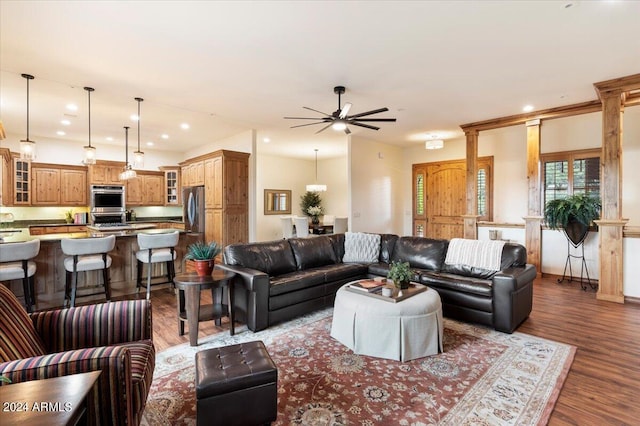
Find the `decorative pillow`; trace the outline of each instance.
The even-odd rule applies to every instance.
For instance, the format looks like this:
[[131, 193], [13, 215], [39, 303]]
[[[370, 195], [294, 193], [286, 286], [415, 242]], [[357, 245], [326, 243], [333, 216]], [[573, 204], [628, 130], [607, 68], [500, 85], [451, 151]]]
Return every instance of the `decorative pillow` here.
[[40, 338], [37, 334], [32, 321], [26, 311], [20, 304], [12, 292], [4, 285], [0, 284], [0, 363], [20, 359], [29, 358], [34, 356], [45, 355], [45, 351], [44, 346]]
[[380, 241], [381, 239], [379, 234], [374, 234], [351, 232], [346, 232], [344, 245], [345, 249], [345, 253], [343, 257], [343, 263], [374, 263], [378, 262], [380, 247]]

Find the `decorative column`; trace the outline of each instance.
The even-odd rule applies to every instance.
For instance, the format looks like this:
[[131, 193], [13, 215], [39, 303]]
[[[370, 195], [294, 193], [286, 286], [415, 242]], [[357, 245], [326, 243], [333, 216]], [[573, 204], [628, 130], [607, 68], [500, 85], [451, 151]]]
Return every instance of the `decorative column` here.
[[466, 214], [462, 216], [464, 223], [464, 238], [469, 239], [477, 239], [477, 222], [479, 217], [477, 213], [478, 209], [477, 200], [478, 196], [477, 191], [478, 133], [478, 129], [473, 129], [465, 130], [466, 140]]
[[540, 157], [540, 132], [541, 120], [535, 119], [526, 122], [527, 140], [527, 170], [528, 192], [528, 209], [527, 216], [523, 217], [525, 221], [525, 244], [527, 252], [527, 263], [533, 264], [536, 268], [538, 277], [542, 276], [541, 267], [541, 227], [542, 221], [541, 182]]
[[599, 244], [600, 250], [599, 265], [600, 275], [597, 299], [620, 303], [624, 303], [623, 284], [623, 228], [628, 220], [621, 219], [622, 202], [622, 133], [623, 119], [622, 89], [600, 91], [600, 98], [603, 106], [602, 119], [602, 128], [603, 134], [601, 160], [601, 185], [602, 207], [601, 220], [595, 221], [599, 228]]

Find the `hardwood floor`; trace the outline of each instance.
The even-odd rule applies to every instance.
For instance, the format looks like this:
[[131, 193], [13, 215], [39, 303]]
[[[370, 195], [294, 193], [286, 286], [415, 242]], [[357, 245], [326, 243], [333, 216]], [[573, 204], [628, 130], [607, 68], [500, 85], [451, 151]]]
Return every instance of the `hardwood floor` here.
[[[555, 279], [545, 278], [535, 281], [533, 313], [517, 331], [577, 346], [576, 355], [548, 425], [640, 425], [640, 304], [628, 303], [624, 305], [596, 300], [594, 291], [582, 291], [577, 283], [556, 284]], [[152, 292], [154, 339], [157, 351], [188, 341], [188, 335], [178, 336], [175, 296], [172, 289], [160, 289]], [[223, 320], [222, 326], [217, 328], [212, 321], [201, 323], [199, 329], [199, 337], [221, 332], [228, 333], [228, 323]], [[210, 303], [211, 298], [209, 292], [202, 292], [203, 303]]]

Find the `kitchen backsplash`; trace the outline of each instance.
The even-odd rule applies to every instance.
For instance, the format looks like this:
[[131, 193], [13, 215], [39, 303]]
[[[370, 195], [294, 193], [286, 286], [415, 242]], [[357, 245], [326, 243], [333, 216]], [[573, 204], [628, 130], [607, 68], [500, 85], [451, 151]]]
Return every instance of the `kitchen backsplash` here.
[[[64, 222], [66, 212], [70, 210], [74, 213], [88, 213], [88, 207], [79, 207], [75, 208], [65, 207], [12, 207], [0, 206], [0, 213], [12, 213], [14, 221], [43, 220], [51, 220]], [[167, 217], [182, 216], [182, 206], [146, 206], [142, 207], [126, 207], [135, 210], [137, 218], [148, 217]]]

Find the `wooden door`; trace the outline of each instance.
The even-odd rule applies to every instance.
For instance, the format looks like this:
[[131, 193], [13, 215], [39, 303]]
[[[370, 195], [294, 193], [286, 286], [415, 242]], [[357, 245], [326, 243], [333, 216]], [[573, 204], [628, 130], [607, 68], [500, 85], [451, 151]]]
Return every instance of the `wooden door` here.
[[426, 236], [433, 238], [441, 238], [445, 239], [460, 238], [464, 236], [462, 215], [466, 213], [466, 161], [452, 161], [430, 164], [426, 166], [427, 178], [425, 187], [426, 197]]
[[[462, 215], [466, 214], [466, 160], [454, 160], [442, 162], [414, 164], [412, 168], [413, 186], [413, 235], [448, 239], [464, 236]], [[478, 215], [480, 220], [492, 221], [492, 215], [493, 157], [478, 157]]]

